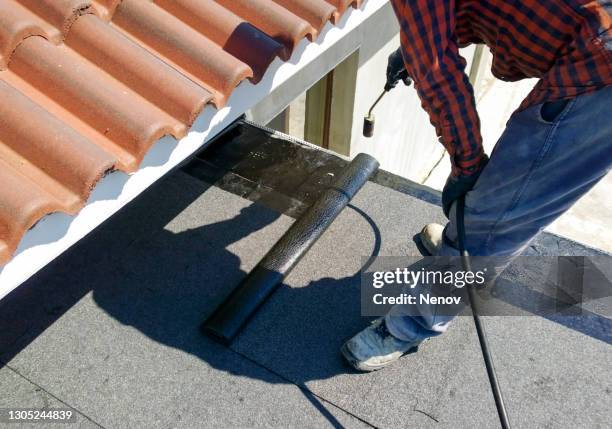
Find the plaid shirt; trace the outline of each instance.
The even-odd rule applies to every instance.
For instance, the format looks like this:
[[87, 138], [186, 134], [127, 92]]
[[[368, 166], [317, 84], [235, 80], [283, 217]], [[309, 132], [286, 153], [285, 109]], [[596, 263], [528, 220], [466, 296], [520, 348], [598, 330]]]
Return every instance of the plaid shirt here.
[[492, 71], [497, 78], [508, 82], [535, 77], [541, 79], [518, 110], [540, 103], [574, 97], [612, 84], [612, 0], [391, 0], [400, 24], [404, 58], [408, 72], [413, 78], [424, 108], [428, 113], [441, 141], [451, 156], [454, 174], [468, 174], [478, 168], [484, 157], [480, 127], [472, 87], [465, 73], [466, 61], [459, 55], [458, 48], [474, 43], [486, 43], [494, 56]]

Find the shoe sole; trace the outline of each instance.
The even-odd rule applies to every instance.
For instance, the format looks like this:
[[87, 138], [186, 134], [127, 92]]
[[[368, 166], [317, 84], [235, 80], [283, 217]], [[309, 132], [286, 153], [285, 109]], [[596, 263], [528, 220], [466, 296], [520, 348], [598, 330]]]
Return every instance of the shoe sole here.
[[356, 370], [363, 372], [374, 372], [389, 366], [398, 361], [402, 357], [408, 354], [414, 353], [418, 351], [419, 345], [417, 345], [408, 350], [395, 360], [389, 362], [384, 364], [378, 365], [371, 365], [363, 366], [359, 360], [354, 356], [346, 344], [345, 342], [341, 347], [341, 352], [344, 358], [349, 365]]
[[346, 362], [354, 369], [361, 372], [371, 372], [376, 371], [385, 367], [392, 363], [391, 361], [389, 364], [384, 365], [372, 366], [362, 366], [359, 360], [354, 356], [345, 343], [341, 347], [341, 352]]

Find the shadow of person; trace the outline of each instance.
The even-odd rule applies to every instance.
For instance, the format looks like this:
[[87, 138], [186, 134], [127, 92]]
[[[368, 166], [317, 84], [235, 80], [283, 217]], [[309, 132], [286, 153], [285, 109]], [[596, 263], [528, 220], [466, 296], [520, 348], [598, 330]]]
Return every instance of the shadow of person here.
[[[257, 204], [232, 203], [219, 189], [171, 177], [154, 187], [117, 216], [109, 221], [0, 303], [0, 366], [9, 361], [77, 304], [89, 309], [77, 316], [78, 325], [66, 325], [61, 335], [76, 336], [79, 326], [100, 311], [88, 303], [90, 295], [96, 306], [111, 318], [142, 333], [143, 340], [137, 347], [153, 347], [149, 341], [195, 356], [208, 366], [229, 374], [256, 379], [272, 384], [298, 384], [305, 396], [333, 426], [340, 426], [333, 415], [304, 386], [308, 381], [325, 379], [349, 371], [342, 363], [338, 350], [343, 340], [365, 326], [359, 310], [359, 273], [339, 278], [324, 277], [299, 288], [282, 287], [230, 349], [216, 343], [202, 334], [199, 327], [246, 274], [243, 260], [237, 256], [259, 246], [266, 228], [287, 228], [273, 224], [279, 220], [279, 214]], [[155, 367], [162, 372], [174, 364], [162, 355]], [[112, 349], [113, 329], [93, 341], [108, 342]], [[124, 358], [139, 366], [138, 355], [129, 355]], [[117, 353], [124, 347], [118, 338]], [[279, 361], [288, 356], [288, 362]]]
[[[143, 345], [149, 340], [195, 356], [211, 367], [232, 374], [259, 379], [271, 383], [295, 383], [299, 385], [347, 372], [337, 351], [342, 341], [362, 328], [366, 322], [359, 315], [359, 273], [337, 278], [324, 277], [296, 289], [283, 285], [230, 350], [203, 335], [198, 328], [246, 274], [243, 260], [237, 256], [259, 246], [266, 228], [287, 228], [272, 224], [279, 221], [279, 214], [257, 204], [238, 209], [244, 203], [215, 209], [227, 202], [220, 190], [178, 178], [182, 172], [155, 186], [116, 217], [102, 226], [0, 303], [0, 351], [2, 362], [8, 362], [67, 312], [90, 295], [96, 305], [111, 318], [132, 327], [143, 335]], [[280, 362], [279, 371], [264, 371], [261, 366], [275, 367], [284, 355], [295, 363]], [[304, 389], [304, 394], [325, 414], [324, 408]], [[112, 342], [112, 332], [100, 333], [103, 341]], [[83, 324], [94, 313], [82, 314]], [[180, 224], [185, 219], [191, 228], [182, 228]], [[169, 363], [162, 360], [158, 365], [162, 368]], [[244, 351], [252, 344], [251, 352]], [[237, 355], [249, 358], [251, 363]], [[125, 358], [138, 360], [137, 356]]]
[[229, 291], [245, 274], [241, 267], [241, 259], [227, 248], [278, 219], [278, 214], [254, 204], [241, 209], [234, 217], [195, 228], [183, 230], [175, 233], [165, 228], [146, 240], [132, 245], [128, 254], [118, 262], [115, 273], [102, 284], [93, 287], [93, 299], [103, 310], [123, 324], [132, 326], [155, 341], [196, 354], [197, 350], [193, 349], [192, 331], [196, 331], [206, 309], [216, 307]]
[[[279, 214], [253, 203], [231, 218], [175, 233], [165, 228], [148, 239], [130, 247], [128, 255], [117, 263], [113, 273], [93, 285], [93, 297], [97, 305], [109, 315], [123, 324], [131, 326], [153, 341], [194, 355], [220, 370], [239, 376], [253, 376], [253, 372], [244, 365], [234, 365], [235, 361], [220, 358], [219, 351], [221, 347], [202, 334], [198, 328], [247, 273], [241, 267], [241, 259], [228, 249], [278, 219]], [[301, 287], [293, 288], [284, 284], [261, 310], [253, 322], [231, 347], [233, 351], [256, 361], [260, 365], [273, 367], [275, 372], [300, 385], [347, 372], [338, 352], [341, 343], [364, 326], [364, 321], [360, 316], [360, 273], [340, 278], [325, 277]], [[267, 377], [266, 381], [279, 380], [274, 377]]]
[[[202, 334], [199, 327], [247, 273], [241, 267], [241, 259], [230, 249], [278, 219], [280, 215], [254, 203], [231, 218], [190, 229], [173, 232], [165, 228], [149, 238], [133, 245], [104, 280], [97, 280], [92, 286], [94, 302], [112, 318], [135, 329], [151, 340], [195, 356], [215, 369], [237, 376], [254, 378], [270, 383], [292, 383], [300, 386], [306, 398], [335, 426], [340, 425], [334, 418], [305, 387], [309, 381], [326, 379], [349, 371], [338, 354], [341, 343], [364, 326], [364, 321], [360, 316], [360, 273], [338, 278], [325, 277], [295, 289], [284, 284], [258, 314], [250, 325], [228, 350]], [[262, 371], [262, 366], [273, 371]]]

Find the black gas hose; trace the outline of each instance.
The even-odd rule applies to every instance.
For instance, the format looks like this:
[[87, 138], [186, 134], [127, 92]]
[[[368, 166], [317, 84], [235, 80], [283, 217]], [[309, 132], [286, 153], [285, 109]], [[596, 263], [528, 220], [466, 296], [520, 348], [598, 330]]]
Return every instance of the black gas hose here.
[[[492, 357], [486, 335], [477, 308], [476, 303], [475, 292], [472, 286], [468, 286], [468, 295], [472, 310], [473, 317], [487, 372], [502, 429], [509, 429], [510, 425], [501, 390], [493, 363]], [[465, 247], [465, 226], [464, 222], [465, 202], [465, 197], [463, 196], [457, 200], [456, 215], [458, 239], [458, 245], [461, 257], [463, 268], [466, 272], [471, 272], [471, 262], [469, 253]]]

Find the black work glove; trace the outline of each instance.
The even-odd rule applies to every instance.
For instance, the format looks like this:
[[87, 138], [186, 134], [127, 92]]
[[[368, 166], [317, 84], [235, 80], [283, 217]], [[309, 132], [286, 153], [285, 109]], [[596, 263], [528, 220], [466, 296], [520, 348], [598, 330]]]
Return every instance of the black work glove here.
[[397, 83], [401, 80], [403, 81], [405, 85], [410, 86], [412, 81], [405, 67], [401, 51], [401, 48], [399, 48], [391, 54], [388, 59], [387, 72], [387, 82], [385, 86], [385, 91], [388, 91], [396, 87]]
[[452, 204], [462, 196], [463, 196], [473, 189], [482, 171], [488, 162], [488, 157], [485, 157], [479, 166], [480, 167], [469, 175], [463, 175], [457, 176], [449, 175], [449, 176], [443, 189], [442, 198], [443, 211], [448, 219]]

